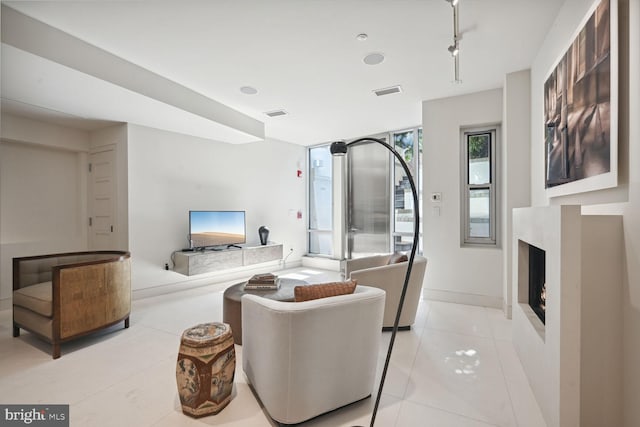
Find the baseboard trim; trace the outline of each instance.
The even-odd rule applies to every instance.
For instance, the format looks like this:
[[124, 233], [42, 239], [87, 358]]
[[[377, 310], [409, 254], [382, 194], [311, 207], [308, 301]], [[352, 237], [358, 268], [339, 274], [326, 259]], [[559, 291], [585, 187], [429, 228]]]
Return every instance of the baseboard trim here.
[[511, 304], [507, 304], [506, 301], [503, 301], [502, 308], [504, 314], [507, 319], [511, 320], [512, 318], [512, 306]]
[[423, 298], [427, 300], [431, 300], [471, 305], [494, 308], [503, 309], [503, 298], [472, 294], [458, 292], [438, 290], [428, 289], [423, 289]]
[[302, 259], [302, 266], [307, 267], [315, 268], [319, 268], [332, 271], [341, 271], [341, 261], [339, 260], [328, 258], [323, 257], [303, 256]]

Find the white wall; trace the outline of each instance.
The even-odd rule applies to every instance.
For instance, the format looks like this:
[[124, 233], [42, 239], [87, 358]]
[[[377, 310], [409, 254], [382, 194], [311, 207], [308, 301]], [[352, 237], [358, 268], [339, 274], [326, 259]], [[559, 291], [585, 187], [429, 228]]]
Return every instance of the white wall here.
[[[424, 198], [424, 252], [429, 261], [425, 277], [424, 295], [429, 298], [501, 307], [503, 296], [503, 257], [501, 248], [473, 248], [460, 246], [460, 132], [462, 127], [490, 124], [499, 124], [502, 120], [502, 90], [496, 89], [473, 94], [423, 102], [424, 162], [424, 180], [423, 184]], [[442, 192], [442, 201], [437, 204], [430, 202], [431, 192]], [[440, 216], [434, 216], [431, 209], [435, 206], [440, 206]]]
[[3, 139], [30, 143], [49, 147], [78, 152], [86, 152], [88, 149], [88, 142], [89, 134], [85, 131], [29, 119], [4, 113], [2, 114], [0, 131]]
[[296, 218], [297, 210], [305, 211], [305, 179], [296, 177], [297, 166], [305, 164], [305, 147], [276, 141], [268, 141], [239, 145], [232, 145], [135, 125], [128, 125], [128, 168], [129, 248], [132, 254], [132, 278], [134, 291], [156, 286], [171, 285], [197, 280], [203, 280], [201, 276], [188, 277], [162, 268], [166, 262], [171, 266], [171, 253], [188, 245], [188, 210], [245, 210], [247, 215], [247, 244], [259, 244], [257, 230], [260, 225], [266, 225], [271, 231], [269, 240], [284, 244], [285, 256], [291, 247], [294, 251], [287, 261], [299, 261], [306, 248], [306, 220]]
[[531, 85], [530, 70], [525, 70], [508, 74], [505, 78], [504, 91], [504, 104], [502, 133], [503, 137], [501, 148], [502, 160], [501, 188], [502, 204], [503, 209], [501, 219], [503, 242], [503, 308], [507, 317], [511, 318], [512, 296], [512, 239], [512, 209], [518, 207], [525, 207], [530, 205], [530, 142], [531, 132], [530, 119], [531, 115], [530, 90]]
[[531, 166], [532, 172], [531, 189], [533, 205], [564, 204], [583, 204], [583, 213], [623, 214], [626, 266], [622, 306], [624, 318], [623, 348], [624, 358], [622, 365], [624, 376], [624, 427], [640, 426], [640, 406], [637, 401], [640, 394], [640, 366], [637, 362], [640, 351], [640, 123], [640, 86], [637, 77], [640, 73], [640, 0], [623, 0], [619, 3], [620, 15], [620, 69], [619, 92], [620, 96], [619, 159], [619, 184], [617, 188], [548, 199], [544, 191], [543, 118], [543, 84], [549, 71], [559, 56], [567, 47], [573, 33], [592, 4], [592, 0], [567, 0], [561, 9], [556, 20], [532, 65], [532, 95]]
[[296, 177], [296, 169], [305, 165], [305, 147], [277, 141], [233, 145], [132, 125], [114, 125], [91, 133], [3, 114], [0, 150], [0, 267], [0, 307], [9, 308], [11, 293], [11, 258], [18, 256], [88, 249], [87, 222], [87, 154], [90, 149], [115, 143], [117, 152], [119, 248], [132, 251], [132, 275], [134, 291], [190, 282], [214, 282], [217, 274], [189, 277], [163, 269], [165, 263], [171, 264], [171, 253], [187, 245], [189, 209], [213, 209], [246, 210], [248, 244], [259, 244], [257, 228], [265, 224], [271, 229], [270, 240], [284, 244], [284, 256], [294, 249], [287, 259], [287, 266], [299, 261], [306, 250], [306, 215], [298, 220], [297, 211], [305, 212], [306, 179]]
[[87, 152], [89, 145], [89, 136], [86, 132], [3, 114], [1, 131], [0, 152], [0, 308], [8, 308], [12, 290], [12, 257], [82, 250], [87, 250]]

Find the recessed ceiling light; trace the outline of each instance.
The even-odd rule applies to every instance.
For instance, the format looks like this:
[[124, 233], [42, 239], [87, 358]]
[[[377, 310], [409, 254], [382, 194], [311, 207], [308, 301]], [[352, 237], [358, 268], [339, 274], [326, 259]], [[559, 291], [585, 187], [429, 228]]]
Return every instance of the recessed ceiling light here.
[[366, 33], [361, 33], [357, 35], [356, 38], [359, 41], [363, 41], [367, 40], [368, 36]]
[[371, 65], [375, 65], [379, 64], [383, 62], [385, 58], [383, 54], [381, 53], [371, 53], [367, 55], [366, 55], [363, 60], [365, 64]]
[[240, 86], [240, 91], [244, 94], [250, 95], [254, 95], [258, 93], [258, 90], [255, 88], [251, 86], [242, 86], [241, 88]]

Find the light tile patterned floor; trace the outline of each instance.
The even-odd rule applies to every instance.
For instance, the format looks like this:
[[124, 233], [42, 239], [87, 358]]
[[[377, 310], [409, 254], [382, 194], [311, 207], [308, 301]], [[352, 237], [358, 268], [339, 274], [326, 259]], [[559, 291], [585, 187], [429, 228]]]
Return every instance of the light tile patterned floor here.
[[[242, 347], [236, 346], [238, 363], [233, 398], [229, 406], [217, 415], [196, 420], [182, 414], [175, 385], [175, 363], [182, 331], [198, 323], [222, 320], [222, 291], [234, 281], [170, 294], [134, 301], [130, 329], [124, 330], [120, 324], [109, 331], [63, 345], [61, 359], [51, 360], [49, 346], [24, 331], [19, 339], [11, 337], [11, 310], [0, 311], [0, 403], [69, 403], [72, 426], [156, 426], [171, 427], [213, 425], [231, 427], [267, 427], [278, 425], [268, 418], [247, 384], [241, 367]], [[511, 324], [499, 310], [433, 301], [421, 301], [416, 323], [411, 331], [398, 333], [375, 426], [388, 427], [466, 427], [498, 426], [545, 427], [544, 422], [511, 342]], [[366, 400], [304, 423], [305, 427], [324, 427], [368, 425], [374, 398]], [[337, 279], [336, 273], [306, 268], [287, 270], [290, 276], [317, 282]], [[388, 332], [383, 334], [379, 360], [378, 377], [382, 368], [390, 336]]]

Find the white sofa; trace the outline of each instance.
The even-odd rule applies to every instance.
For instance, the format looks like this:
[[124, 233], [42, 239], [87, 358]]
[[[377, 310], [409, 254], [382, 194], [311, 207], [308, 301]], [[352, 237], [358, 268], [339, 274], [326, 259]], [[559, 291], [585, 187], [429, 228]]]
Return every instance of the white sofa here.
[[[345, 261], [345, 278], [356, 280], [359, 284], [371, 286], [382, 289], [386, 292], [386, 298], [383, 325], [384, 330], [388, 330], [393, 328], [408, 265], [408, 261], [388, 264], [391, 255], [376, 255]], [[408, 330], [414, 324], [420, 299], [422, 295], [422, 287], [427, 264], [427, 258], [416, 255], [414, 261], [401, 315], [399, 321], [399, 329]]]
[[370, 396], [373, 390], [380, 344], [385, 295], [383, 290], [365, 286], [357, 286], [353, 294], [337, 296], [302, 302], [281, 302], [247, 294], [242, 297], [243, 346], [242, 350], [243, 368], [250, 383], [270, 416], [275, 420], [284, 424], [299, 423], [348, 404]]

